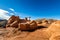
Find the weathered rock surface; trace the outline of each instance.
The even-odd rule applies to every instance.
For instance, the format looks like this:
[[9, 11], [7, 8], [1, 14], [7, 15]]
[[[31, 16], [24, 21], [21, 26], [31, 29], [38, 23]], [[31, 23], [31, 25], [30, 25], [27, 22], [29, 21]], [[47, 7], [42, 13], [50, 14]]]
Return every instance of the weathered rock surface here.
[[25, 31], [22, 32], [18, 35], [11, 37], [8, 38], [7, 36], [6, 40], [49, 40], [49, 35], [44, 31], [47, 29], [38, 29], [38, 30], [31, 32], [23, 32]]
[[21, 29], [19, 30], [33, 30], [37, 28], [37, 23], [35, 21], [31, 21], [28, 23], [27, 24], [28, 20], [26, 19], [21, 19], [17, 16], [13, 16], [15, 15], [11, 16], [6, 25], [6, 27], [16, 27]]
[[[0, 37], [3, 37], [4, 39], [5, 40], [60, 40], [60, 21], [52, 22], [52, 24], [48, 21], [47, 20], [43, 20], [42, 23], [39, 23], [34, 20], [33, 21], [29, 21], [26, 19], [21, 19], [17, 16], [14, 16], [10, 17], [10, 18], [7, 23], [6, 26], [6, 28], [1, 31], [0, 29], [0, 34], [1, 36]], [[37, 29], [39, 28], [41, 28], [41, 29]], [[43, 28], [40, 27], [45, 27]], [[4, 30], [5, 30], [5, 31], [4, 32]], [[32, 31], [33, 30], [35, 31]]]
[[50, 36], [50, 40], [60, 40], [60, 21], [55, 21], [57, 22], [52, 23], [46, 31], [49, 35]]
[[14, 15], [10, 17], [6, 25], [6, 27], [18, 27], [18, 22], [19, 24], [20, 20], [18, 16], [14, 16]]
[[55, 21], [57, 22], [52, 23], [47, 30], [48, 33], [52, 35], [52, 34], [56, 32], [60, 32], [60, 21]]
[[60, 33], [58, 32], [59, 33], [55, 33], [48, 39], [51, 40], [60, 40]]

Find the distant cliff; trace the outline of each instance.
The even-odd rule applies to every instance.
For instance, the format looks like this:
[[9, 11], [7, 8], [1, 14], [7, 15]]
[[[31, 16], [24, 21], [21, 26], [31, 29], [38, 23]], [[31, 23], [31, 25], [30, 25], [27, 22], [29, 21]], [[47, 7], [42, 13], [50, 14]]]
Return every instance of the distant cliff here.
[[5, 26], [7, 22], [7, 20], [3, 19], [5, 20], [0, 19], [0, 27], [5, 27]]

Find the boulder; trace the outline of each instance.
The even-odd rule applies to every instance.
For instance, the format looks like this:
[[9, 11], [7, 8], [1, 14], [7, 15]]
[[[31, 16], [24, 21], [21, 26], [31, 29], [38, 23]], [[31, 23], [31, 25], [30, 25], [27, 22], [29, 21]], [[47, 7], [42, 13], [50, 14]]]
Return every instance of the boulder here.
[[19, 16], [14, 16], [14, 15], [10, 17], [6, 25], [6, 27], [18, 27], [18, 25], [20, 21]]
[[29, 30], [29, 27], [30, 25], [26, 23], [19, 23], [19, 26], [20, 30], [25, 30], [23, 31], [28, 30]]
[[9, 19], [7, 23], [10, 24], [16, 20], [20, 19], [19, 18], [19, 17], [12, 15]]
[[37, 25], [35, 21], [30, 21], [32, 22], [24, 23], [19, 23], [19, 26], [20, 30], [33, 30], [37, 28]]
[[10, 27], [18, 27], [18, 21], [14, 21], [14, 22], [10, 24]]
[[30, 28], [31, 30], [35, 30], [37, 28], [37, 24], [34, 20], [30, 22]]

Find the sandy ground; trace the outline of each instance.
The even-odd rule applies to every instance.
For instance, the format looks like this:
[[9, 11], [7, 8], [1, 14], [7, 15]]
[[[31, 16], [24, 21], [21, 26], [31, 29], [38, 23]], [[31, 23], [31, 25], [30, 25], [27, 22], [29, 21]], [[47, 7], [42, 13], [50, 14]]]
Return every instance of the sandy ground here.
[[[38, 29], [34, 31], [30, 32], [26, 31], [21, 31], [19, 30], [18, 32], [17, 28], [15, 31], [15, 28], [11, 28], [3, 29], [4, 28], [0, 29], [0, 40], [49, 40], [49, 36], [46, 31], [45, 33], [45, 31], [47, 28]], [[14, 29], [14, 30], [13, 31], [13, 29]]]

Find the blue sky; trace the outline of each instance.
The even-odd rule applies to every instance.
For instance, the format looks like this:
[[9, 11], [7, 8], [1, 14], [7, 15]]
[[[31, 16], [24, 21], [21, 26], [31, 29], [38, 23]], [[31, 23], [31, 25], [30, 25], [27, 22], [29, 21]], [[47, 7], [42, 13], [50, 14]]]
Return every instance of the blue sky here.
[[[30, 16], [32, 20], [33, 19], [42, 18], [47, 18], [60, 19], [60, 0], [0, 0], [0, 9], [5, 10], [3, 11], [8, 11], [9, 13], [7, 14], [15, 13], [14, 15], [17, 15], [21, 17], [22, 18]], [[6, 13], [5, 15], [8, 16]], [[11, 9], [12, 9], [12, 10], [11, 11]], [[14, 11], [13, 12], [13, 10], [14, 10]], [[1, 12], [1, 14], [2, 14], [2, 13]]]

